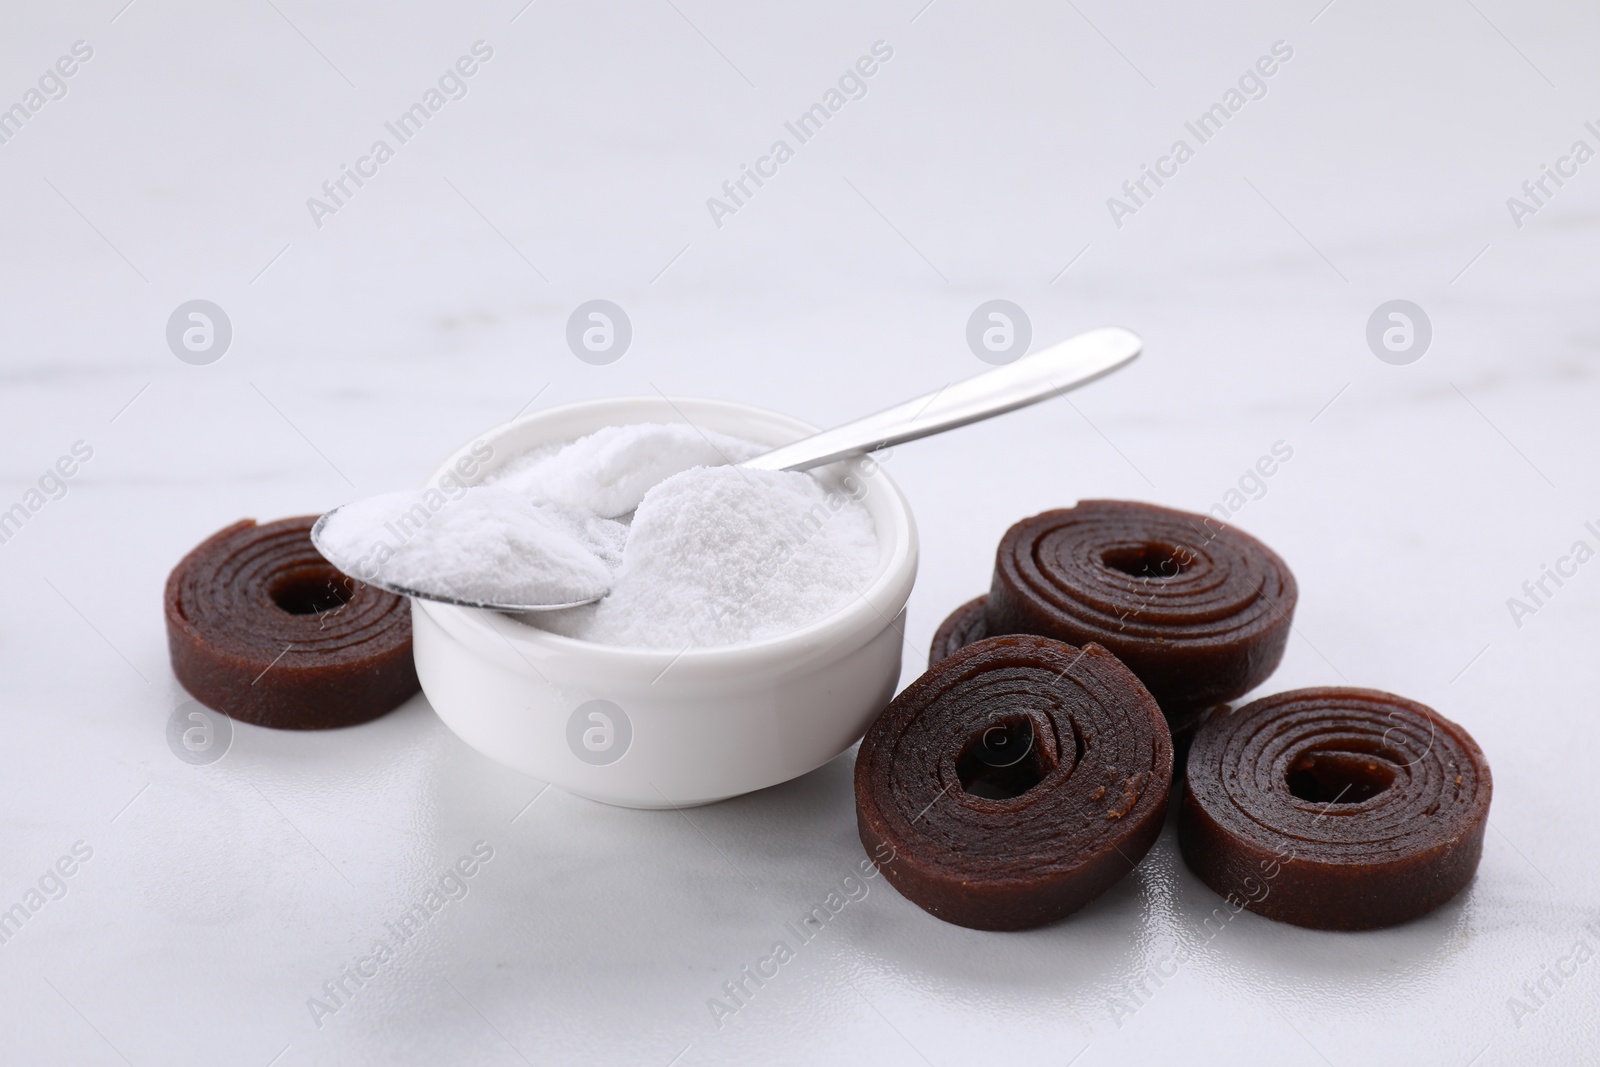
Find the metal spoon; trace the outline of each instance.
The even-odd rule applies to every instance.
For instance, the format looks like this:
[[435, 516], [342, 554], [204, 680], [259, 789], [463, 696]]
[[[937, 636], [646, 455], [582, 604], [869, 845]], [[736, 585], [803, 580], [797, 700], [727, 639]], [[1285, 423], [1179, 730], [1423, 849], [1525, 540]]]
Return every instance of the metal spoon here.
[[[804, 470], [949, 430], [1027, 406], [1082, 386], [1128, 363], [1141, 353], [1142, 343], [1137, 335], [1119, 327], [1103, 327], [1084, 333], [1008, 364], [885, 410], [769, 451], [739, 465], [754, 470]], [[560, 604], [518, 604], [480, 601], [455, 595], [450, 591], [412, 589], [376, 578], [358, 577], [363, 583], [400, 595], [462, 606], [510, 612], [536, 612], [560, 610], [597, 602], [609, 593], [609, 589], [588, 598]], [[336, 567], [354, 576], [358, 561], [330, 556], [321, 535], [329, 519], [341, 509], [336, 508], [318, 518], [310, 533], [314, 546]]]

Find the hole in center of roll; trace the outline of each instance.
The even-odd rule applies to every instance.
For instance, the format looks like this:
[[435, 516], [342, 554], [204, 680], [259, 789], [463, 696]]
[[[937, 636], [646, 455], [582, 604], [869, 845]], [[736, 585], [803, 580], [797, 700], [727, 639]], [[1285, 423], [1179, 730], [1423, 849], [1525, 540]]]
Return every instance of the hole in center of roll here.
[[276, 605], [288, 614], [297, 615], [322, 614], [339, 609], [352, 598], [351, 581], [331, 566], [309, 566], [286, 572], [276, 577], [268, 587], [268, 594]]
[[970, 795], [986, 799], [1005, 800], [1023, 795], [1041, 782], [1056, 766], [1056, 761], [1037, 738], [1035, 724], [1030, 716], [1018, 714], [999, 717], [967, 741], [956, 761], [956, 772], [963, 789]]
[[1298, 756], [1290, 765], [1286, 773], [1286, 783], [1291, 795], [1309, 802], [1328, 805], [1358, 804], [1383, 792], [1392, 786], [1397, 775], [1396, 761], [1379, 754], [1325, 749], [1309, 751]]
[[1109, 549], [1102, 553], [1101, 562], [1108, 568], [1130, 576], [1148, 579], [1163, 579], [1176, 577], [1187, 570], [1189, 553], [1164, 543], [1151, 542], [1140, 545]]

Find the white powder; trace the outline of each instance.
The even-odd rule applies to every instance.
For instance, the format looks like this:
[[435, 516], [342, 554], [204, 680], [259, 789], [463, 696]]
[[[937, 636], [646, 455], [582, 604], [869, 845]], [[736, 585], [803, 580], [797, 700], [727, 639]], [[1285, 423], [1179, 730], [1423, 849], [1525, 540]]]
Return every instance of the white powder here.
[[572, 637], [608, 644], [683, 649], [760, 640], [792, 631], [844, 608], [864, 590], [878, 568], [878, 546], [870, 513], [841, 486], [827, 487], [808, 474], [702, 466], [670, 477], [646, 493], [634, 517], [613, 594], [595, 605], [528, 618], [535, 625]]
[[486, 482], [536, 500], [613, 519], [636, 509], [648, 490], [668, 477], [691, 468], [742, 462], [768, 450], [755, 443], [681, 424], [639, 424], [606, 428], [574, 442], [552, 454], [548, 447], [517, 457], [487, 477]]
[[864, 591], [878, 568], [879, 550], [871, 516], [859, 499], [866, 489], [856, 479], [727, 467], [767, 450], [759, 444], [682, 425], [640, 424], [607, 428], [567, 445], [541, 448], [515, 458], [488, 476], [484, 485], [449, 498], [439, 490], [389, 494], [345, 506], [325, 526], [321, 539], [331, 558], [355, 576], [489, 603], [560, 603], [587, 598], [609, 587], [610, 595], [590, 606], [520, 616], [523, 622], [571, 637], [606, 644], [681, 650], [756, 641], [790, 632], [842, 609]]
[[498, 487], [457, 488], [454, 498], [437, 489], [389, 493], [351, 503], [336, 511], [320, 531], [321, 548], [354, 577], [473, 601], [524, 604], [567, 603], [593, 598], [610, 588], [627, 531], [624, 525], [587, 514], [542, 506]]

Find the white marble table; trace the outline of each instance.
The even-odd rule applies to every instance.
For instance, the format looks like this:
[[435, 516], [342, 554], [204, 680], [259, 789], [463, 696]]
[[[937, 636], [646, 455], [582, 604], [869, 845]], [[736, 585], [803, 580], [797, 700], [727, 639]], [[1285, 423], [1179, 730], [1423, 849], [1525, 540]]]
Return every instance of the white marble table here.
[[[1600, 947], [1600, 834], [1592, 819], [1600, 563], [1586, 563], [1515, 619], [1507, 603], [1600, 525], [1596, 468], [1600, 164], [1571, 156], [1575, 140], [1600, 149], [1600, 18], [1591, 5], [1474, 0], [1393, 11], [1357, 0], [1211, 5], [827, 3], [772, 9], [704, 0], [366, 5], [95, 0], [0, 15], [0, 106], [23, 105], [0, 130], [1, 507], [28, 513], [0, 550], [0, 708], [5, 720], [0, 906], [40, 904], [0, 947], [0, 1061], [23, 1064], [680, 1063], [1240, 1062], [1591, 1063], [1600, 1057], [1600, 964], [1573, 946]], [[1296, 636], [1266, 691], [1349, 680], [1417, 697], [1470, 728], [1494, 764], [1492, 827], [1476, 883], [1434, 916], [1391, 931], [1336, 936], [1240, 916], [1214, 937], [1201, 924], [1220, 901], [1182, 867], [1171, 826], [1136, 872], [1072, 920], [1027, 935], [986, 935], [938, 923], [878, 880], [719, 1027], [707, 1004], [858, 862], [848, 755], [783, 787], [688, 813], [619, 811], [495, 767], [447, 733], [421, 698], [360, 729], [304, 735], [240, 726], [222, 761], [194, 767], [174, 757], [164, 731], [183, 695], [167, 664], [159, 594], [169, 567], [202, 536], [243, 516], [278, 518], [414, 482], [450, 447], [526, 408], [627, 392], [739, 398], [828, 424], [983, 369], [963, 336], [969, 314], [991, 298], [1017, 302], [1041, 343], [1102, 322], [1134, 327], [1149, 343], [1138, 365], [1071, 398], [897, 451], [887, 468], [915, 503], [924, 543], [905, 656], [909, 682], [943, 613], [986, 587], [996, 538], [1016, 518], [1088, 496], [1136, 497], [1204, 511], [1281, 440], [1294, 455], [1231, 511], [1290, 560], [1302, 584]], [[635, 334], [621, 360], [590, 366], [567, 350], [567, 315], [595, 297], [622, 305]], [[1392, 366], [1368, 349], [1367, 318], [1394, 298], [1425, 309], [1433, 341], [1419, 361]], [[220, 360], [190, 366], [167, 347], [167, 318], [195, 298], [223, 308], [233, 335]], [[392, 925], [476, 845], [492, 850], [466, 891], [405, 933]], [[392, 957], [330, 1014], [307, 1005], [380, 939]], [[802, 140], [788, 129], [882, 41], [871, 69]], [[1237, 100], [1226, 95], [1278, 41], [1291, 54]], [[28, 496], [78, 441], [92, 456]], [[417, 102], [428, 117], [402, 139], [387, 129]], [[1225, 108], [1203, 141], [1187, 128], [1217, 102]], [[769, 176], [727, 198], [748, 163]]]

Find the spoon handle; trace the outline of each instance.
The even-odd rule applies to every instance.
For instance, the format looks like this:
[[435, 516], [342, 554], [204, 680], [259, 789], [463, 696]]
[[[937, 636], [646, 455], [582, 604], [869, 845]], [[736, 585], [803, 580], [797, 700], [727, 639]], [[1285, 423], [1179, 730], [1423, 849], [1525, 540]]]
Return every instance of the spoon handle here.
[[776, 449], [740, 464], [744, 468], [763, 470], [801, 470], [957, 428], [1057, 396], [1113, 371], [1141, 354], [1142, 342], [1136, 334], [1118, 327], [1103, 327], [1083, 333], [1008, 364], [882, 411]]

